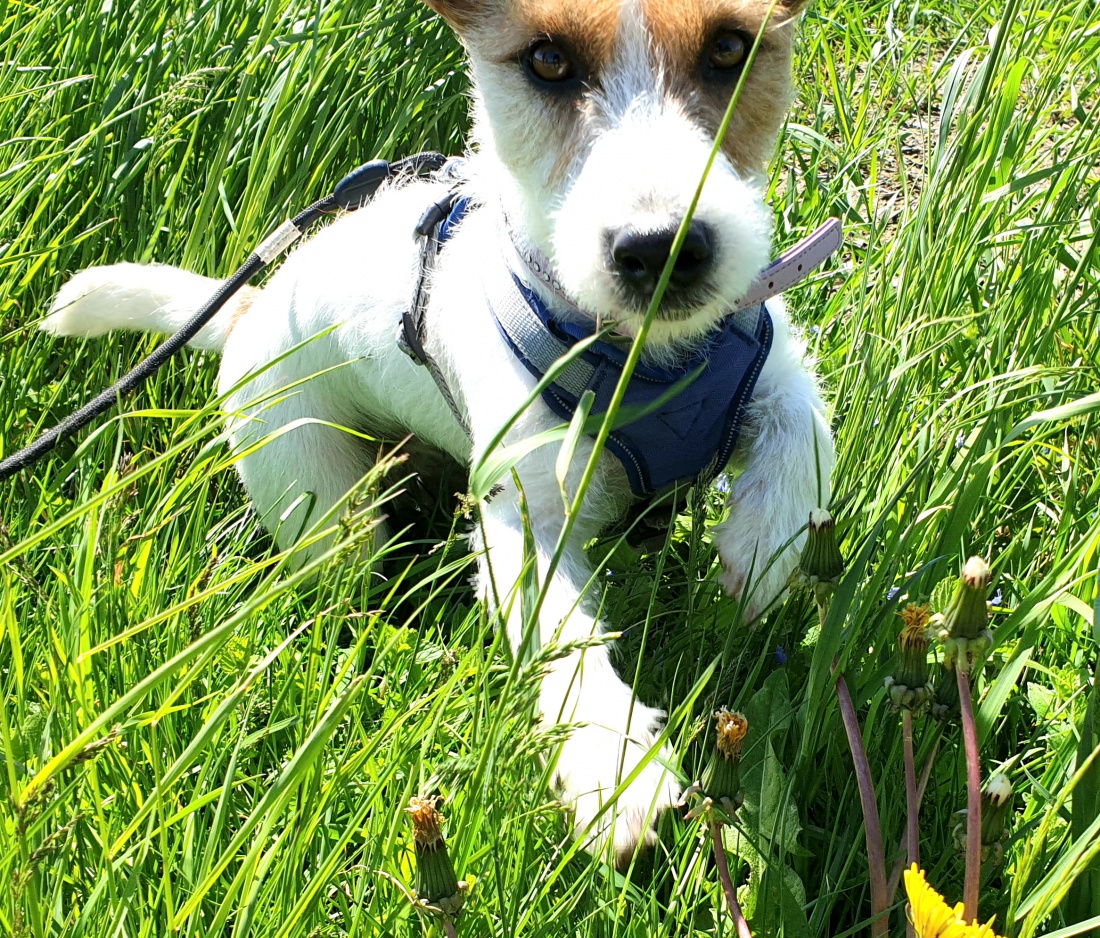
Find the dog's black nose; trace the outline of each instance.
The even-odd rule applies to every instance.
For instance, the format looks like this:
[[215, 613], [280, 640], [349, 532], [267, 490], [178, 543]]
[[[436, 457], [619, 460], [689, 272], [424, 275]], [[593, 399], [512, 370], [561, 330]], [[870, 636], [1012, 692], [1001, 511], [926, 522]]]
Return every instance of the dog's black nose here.
[[[635, 290], [649, 294], [653, 292], [671, 252], [677, 229], [673, 227], [645, 233], [624, 229], [614, 234], [610, 249], [615, 272], [625, 284]], [[709, 226], [694, 219], [688, 229], [684, 243], [671, 273], [671, 285], [682, 288], [694, 286], [709, 273], [712, 262], [712, 240]]]

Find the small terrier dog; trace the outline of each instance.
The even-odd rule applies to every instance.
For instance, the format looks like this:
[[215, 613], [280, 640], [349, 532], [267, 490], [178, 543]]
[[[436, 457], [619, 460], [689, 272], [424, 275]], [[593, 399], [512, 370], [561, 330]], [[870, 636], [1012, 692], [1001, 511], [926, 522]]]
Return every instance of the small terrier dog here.
[[[345, 426], [397, 441], [408, 436], [467, 465], [479, 458], [536, 385], [536, 378], [510, 347], [486, 305], [482, 271], [516, 247], [547, 257], [556, 272], [553, 284], [520, 264], [512, 275], [562, 322], [614, 322], [620, 336], [636, 335], [716, 138], [727, 105], [758, 32], [765, 32], [647, 341], [643, 361], [663, 363], [702, 348], [769, 262], [773, 220], [764, 202], [765, 173], [789, 99], [792, 38], [804, 0], [778, 0], [767, 23], [768, 0], [426, 0], [456, 31], [468, 53], [473, 88], [474, 142], [458, 173], [459, 192], [473, 205], [442, 247], [432, 268], [425, 341], [469, 427], [467, 436], [430, 374], [402, 351], [395, 336], [418, 276], [421, 255], [412, 231], [426, 206], [447, 194], [455, 179], [409, 177], [384, 186], [366, 207], [340, 217], [294, 251], [263, 289], [241, 290], [190, 344], [222, 354], [220, 377], [241, 477], [260, 517], [283, 548], [337, 509], [372, 464], [372, 452]], [[728, 519], [714, 529], [725, 588], [753, 618], [781, 594], [798, 555], [801, 530], [811, 509], [828, 501], [834, 450], [816, 382], [779, 298], [771, 298], [772, 345], [747, 406], [736, 459], [744, 468], [730, 486]], [[653, 819], [679, 799], [672, 752], [655, 748], [663, 714], [638, 702], [610, 665], [608, 645], [597, 643], [554, 660], [540, 684], [542, 719], [573, 726], [557, 757], [556, 776], [579, 835], [625, 859], [654, 838]], [[83, 271], [63, 287], [42, 327], [53, 334], [94, 336], [119, 328], [173, 333], [215, 292], [219, 282], [171, 267], [122, 264]], [[620, 518], [637, 502], [619, 458], [605, 450], [541, 609], [539, 640], [581, 643], [604, 628], [591, 611], [599, 604], [583, 545]], [[519, 492], [510, 473], [502, 491], [482, 506], [479, 586], [488, 602], [499, 602], [514, 648], [522, 642], [520, 603], [506, 601], [524, 574], [525, 551]], [[529, 452], [516, 467], [541, 569], [545, 574], [565, 519], [554, 445]], [[537, 397], [507, 432], [505, 446], [561, 425], [563, 418]], [[585, 435], [577, 446], [564, 485], [575, 492], [594, 442]], [[638, 772], [611, 807], [604, 808], [621, 781]], [[301, 548], [306, 558], [328, 548], [322, 540]]]

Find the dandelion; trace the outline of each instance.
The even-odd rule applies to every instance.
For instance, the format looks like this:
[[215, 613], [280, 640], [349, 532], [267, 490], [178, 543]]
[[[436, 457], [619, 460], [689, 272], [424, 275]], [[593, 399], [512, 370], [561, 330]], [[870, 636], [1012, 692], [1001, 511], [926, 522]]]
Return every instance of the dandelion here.
[[[888, 931], [885, 866], [881, 829], [873, 783], [854, 704], [843, 672], [839, 667], [839, 656], [835, 656], [832, 664], [838, 702], [855, 770], [864, 820], [871, 885], [872, 925], [872, 938], [882, 938]], [[837, 543], [834, 518], [827, 510], [819, 508], [810, 511], [807, 541], [800, 558], [800, 563], [787, 582], [792, 589], [808, 589], [814, 593], [820, 625], [824, 631], [830, 598], [834, 593], [846, 567]]]
[[748, 730], [748, 723], [743, 714], [723, 709], [714, 713], [717, 729], [717, 743], [702, 778], [702, 792], [704, 796], [723, 806], [730, 815], [739, 807], [743, 800], [740, 781], [739, 768], [743, 743]]
[[982, 860], [989, 859], [997, 868], [1004, 862], [1004, 845], [1010, 835], [1007, 822], [1013, 807], [1014, 791], [1012, 783], [1004, 772], [998, 771], [988, 778], [982, 792], [982, 821], [981, 826]]
[[930, 606], [909, 604], [899, 615], [904, 625], [897, 642], [898, 664], [895, 673], [885, 679], [885, 686], [895, 707], [906, 710], [920, 710], [931, 698], [934, 691], [930, 682], [927, 656], [930, 645], [928, 627], [931, 616]]
[[954, 593], [943, 615], [943, 630], [940, 636], [943, 642], [945, 664], [960, 671], [969, 672], [984, 660], [992, 646], [992, 634], [988, 627], [988, 608], [986, 596], [992, 577], [988, 564], [981, 557], [971, 557], [963, 567]]
[[927, 883], [924, 872], [915, 864], [903, 873], [909, 902], [909, 917], [917, 938], [1001, 938], [993, 929], [993, 918], [983, 926], [976, 922], [968, 925], [963, 917], [963, 903], [950, 907], [939, 893]]
[[426, 909], [450, 918], [460, 910], [468, 884], [458, 880], [442, 834], [442, 823], [444, 818], [437, 808], [442, 799], [438, 796], [412, 798], [406, 810], [412, 819], [414, 844], [417, 861], [416, 882], [416, 893]]
[[1012, 806], [1014, 791], [1012, 783], [1004, 772], [998, 770], [988, 778], [982, 792], [983, 821], [982, 826], [982, 843], [988, 845], [999, 842], [1007, 837], [1006, 821]]
[[[750, 725], [742, 713], [721, 709], [714, 714], [717, 732], [716, 746], [699, 785], [694, 787], [695, 793], [702, 796], [702, 802], [691, 812], [707, 819], [722, 889], [739, 938], [751, 938], [749, 927], [736, 897], [736, 891], [730, 874], [722, 836], [723, 823], [736, 812], [743, 800], [740, 788], [739, 767], [743, 744]], [[723, 811], [714, 810], [716, 804], [721, 806]]]
[[980, 557], [972, 557], [964, 564], [954, 592], [943, 615], [944, 666], [954, 672], [958, 688], [959, 706], [967, 765], [966, 854], [964, 888], [964, 901], [967, 917], [977, 918], [982, 847], [981, 840], [981, 774], [980, 757], [969, 675], [972, 669], [982, 663], [992, 646], [992, 635], [988, 627], [988, 610], [986, 597], [992, 577], [988, 563]]
[[899, 614], [904, 626], [898, 638], [898, 666], [894, 674], [885, 678], [885, 686], [895, 707], [902, 710], [903, 732], [903, 756], [906, 786], [906, 834], [907, 856], [910, 863], [919, 864], [919, 796], [916, 777], [913, 738], [913, 712], [922, 709], [932, 697], [932, 686], [929, 679], [928, 656], [930, 645], [928, 630], [931, 614], [930, 606], [910, 603]]
[[799, 565], [792, 575], [790, 583], [791, 587], [808, 589], [813, 592], [820, 606], [835, 590], [844, 571], [844, 561], [836, 541], [835, 522], [832, 516], [827, 510], [819, 508], [810, 512], [809, 518], [807, 542], [802, 552]]
[[930, 710], [932, 716], [938, 720], [946, 722], [958, 720], [960, 713], [960, 700], [957, 677], [953, 668], [945, 665], [935, 681], [933, 698]]

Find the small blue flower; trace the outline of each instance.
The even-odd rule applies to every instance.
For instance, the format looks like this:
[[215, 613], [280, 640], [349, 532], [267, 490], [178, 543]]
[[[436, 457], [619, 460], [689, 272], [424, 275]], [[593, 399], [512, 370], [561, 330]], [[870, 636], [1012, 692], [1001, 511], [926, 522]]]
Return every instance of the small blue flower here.
[[714, 485], [715, 490], [723, 494], [729, 493], [730, 489], [729, 479], [725, 473], [723, 473], [715, 480]]
[[788, 657], [785, 651], [781, 645], [777, 645], [774, 654], [775, 663], [779, 666], [785, 666], [788, 661]]
[[887, 601], [892, 601], [902, 592], [901, 588], [897, 587], [892, 587], [888, 590], [887, 597]]
[[997, 587], [991, 599], [991, 604], [995, 607], [1001, 607], [1003, 604], [1003, 595], [1001, 589]]

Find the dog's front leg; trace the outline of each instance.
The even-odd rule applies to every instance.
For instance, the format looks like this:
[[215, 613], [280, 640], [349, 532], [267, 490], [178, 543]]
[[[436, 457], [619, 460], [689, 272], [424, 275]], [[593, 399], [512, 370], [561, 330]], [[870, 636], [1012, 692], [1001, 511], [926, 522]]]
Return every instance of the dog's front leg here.
[[791, 332], [781, 300], [768, 300], [775, 330], [772, 351], [762, 371], [748, 411], [743, 443], [738, 452], [745, 469], [732, 483], [729, 497], [730, 517], [715, 529], [715, 538], [723, 568], [723, 585], [734, 599], [745, 599], [745, 620], [753, 620], [782, 594], [806, 537], [804, 533], [788, 546], [787, 542], [806, 524], [811, 509], [828, 504], [835, 457], [834, 448], [818, 386], [805, 360], [803, 346]]
[[[540, 708], [545, 724], [568, 724], [571, 728], [558, 756], [555, 774], [564, 799], [573, 809], [575, 833], [596, 845], [611, 844], [618, 864], [628, 862], [638, 844], [652, 842], [654, 819], [675, 802], [679, 792], [674, 776], [664, 768], [671, 753], [653, 748], [663, 714], [634, 699], [631, 688], [623, 683], [612, 668], [606, 643], [587, 644], [602, 628], [592, 613], [598, 592], [581, 545], [598, 530], [599, 520], [588, 516], [579, 519], [547, 587], [537, 621], [533, 622], [523, 597], [522, 581], [533, 562], [535, 578], [540, 586], [547, 576], [564, 521], [562, 498], [554, 473], [552, 452], [525, 459], [519, 472], [534, 542], [534, 558], [526, 548], [518, 490], [511, 484], [483, 508], [482, 586], [487, 598], [505, 618], [511, 644], [518, 654], [536, 638], [538, 646], [563, 645], [562, 654], [549, 661], [540, 688]], [[606, 811], [619, 784], [637, 771], [636, 776]]]

